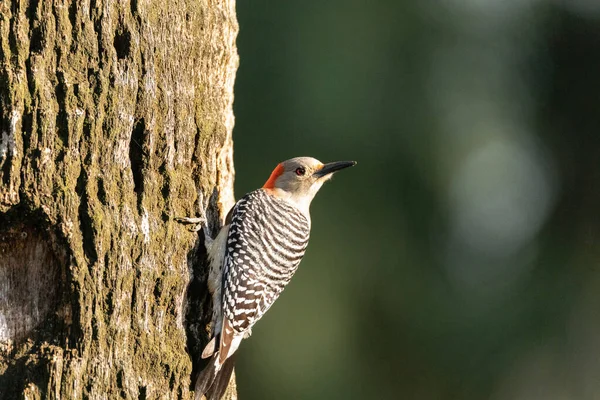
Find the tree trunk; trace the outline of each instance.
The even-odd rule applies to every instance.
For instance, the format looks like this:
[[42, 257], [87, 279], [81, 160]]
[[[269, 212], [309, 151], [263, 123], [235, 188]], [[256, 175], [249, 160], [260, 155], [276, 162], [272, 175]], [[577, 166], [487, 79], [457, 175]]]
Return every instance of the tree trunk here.
[[[174, 217], [202, 214], [206, 210], [210, 228], [215, 232], [233, 202], [232, 127], [233, 84], [238, 61], [235, 44], [238, 29], [233, 0], [28, 0], [1, 0], [0, 11], [0, 399], [191, 398], [191, 375], [206, 335], [210, 304], [206, 290], [203, 240], [174, 221]], [[233, 383], [226, 398], [236, 398]]]

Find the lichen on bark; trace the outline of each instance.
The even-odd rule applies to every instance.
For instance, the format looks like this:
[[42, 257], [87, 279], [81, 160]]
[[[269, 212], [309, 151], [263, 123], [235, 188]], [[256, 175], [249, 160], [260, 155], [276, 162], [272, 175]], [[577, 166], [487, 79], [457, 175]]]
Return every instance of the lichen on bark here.
[[[0, 398], [190, 398], [192, 363], [189, 348], [198, 346], [198, 326], [208, 308], [201, 280], [188, 290], [191, 275], [204, 276], [201, 263], [194, 272], [188, 266], [202, 259], [203, 246], [197, 237], [173, 221], [175, 216], [194, 215], [205, 209], [211, 226], [215, 230], [233, 202], [232, 127], [233, 83], [238, 62], [235, 41], [238, 29], [233, 0], [113, 1], [94, 0], [12, 1], [0, 2], [0, 237], [13, 244], [9, 253], [0, 252], [0, 276], [7, 276], [8, 285], [0, 285], [0, 314], [8, 308], [28, 319], [27, 311], [17, 311], [18, 293], [12, 289], [23, 285], [18, 274], [30, 266], [35, 275], [46, 265], [53, 270], [35, 289], [53, 291], [52, 301], [37, 310], [36, 323], [0, 339]], [[194, 298], [190, 305], [199, 309], [192, 328], [186, 319], [186, 295]]]

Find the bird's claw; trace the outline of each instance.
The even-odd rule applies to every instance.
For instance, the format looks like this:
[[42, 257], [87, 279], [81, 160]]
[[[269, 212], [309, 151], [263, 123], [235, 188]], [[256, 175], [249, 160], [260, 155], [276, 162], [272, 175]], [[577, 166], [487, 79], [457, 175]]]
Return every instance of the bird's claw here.
[[175, 221], [182, 224], [187, 225], [193, 225], [188, 227], [188, 230], [192, 232], [197, 232], [202, 229], [203, 223], [207, 222], [206, 218], [202, 217], [174, 217]]

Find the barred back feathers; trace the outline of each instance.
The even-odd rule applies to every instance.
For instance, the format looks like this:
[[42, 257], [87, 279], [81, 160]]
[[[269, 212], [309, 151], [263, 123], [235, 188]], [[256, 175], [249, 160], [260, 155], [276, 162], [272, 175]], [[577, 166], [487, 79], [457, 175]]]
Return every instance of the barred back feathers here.
[[246, 195], [237, 203], [233, 212], [227, 242], [227, 250], [225, 259], [223, 304], [226, 319], [230, 321], [234, 331], [241, 333], [250, 328], [270, 307], [291, 279], [304, 255], [308, 243], [310, 231], [309, 223], [302, 213], [289, 204], [272, 196], [263, 189], [259, 189]]

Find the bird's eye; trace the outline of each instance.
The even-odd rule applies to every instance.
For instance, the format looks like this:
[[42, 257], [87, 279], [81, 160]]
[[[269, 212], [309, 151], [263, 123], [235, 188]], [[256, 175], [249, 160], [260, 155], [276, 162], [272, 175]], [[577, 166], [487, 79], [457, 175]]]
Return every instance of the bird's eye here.
[[299, 176], [304, 176], [306, 171], [305, 172], [305, 168], [301, 167], [298, 167], [295, 171], [296, 175]]

